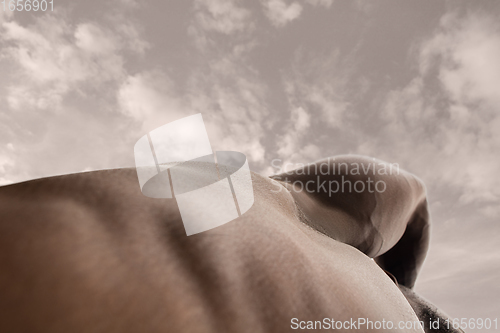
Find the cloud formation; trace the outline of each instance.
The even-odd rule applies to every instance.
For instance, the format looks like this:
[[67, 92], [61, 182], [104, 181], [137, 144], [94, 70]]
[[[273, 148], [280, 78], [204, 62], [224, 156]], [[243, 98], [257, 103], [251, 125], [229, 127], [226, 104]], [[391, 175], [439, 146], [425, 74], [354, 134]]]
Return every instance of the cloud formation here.
[[240, 5], [240, 1], [228, 0], [214, 0], [204, 1], [198, 0], [193, 4], [196, 11], [195, 17], [198, 23], [204, 29], [210, 31], [214, 31], [228, 35], [236, 32], [240, 32], [252, 27], [250, 11], [241, 6]]
[[[286, 0], [261, 0], [264, 12], [267, 17], [274, 26], [279, 28], [284, 26], [300, 17], [304, 9], [303, 5], [299, 2], [295, 1], [291, 2]], [[301, 2], [307, 4], [314, 6], [322, 6], [328, 9], [333, 4], [333, 0], [306, 0]]]
[[64, 95], [71, 90], [86, 89], [81, 84], [89, 85], [91, 81], [94, 88], [105, 82], [120, 80], [124, 74], [122, 51], [129, 47], [128, 40], [130, 36], [95, 23], [88, 22], [75, 25], [71, 24], [61, 15], [48, 15], [37, 19], [32, 26], [24, 27], [14, 20], [2, 23], [2, 40], [8, 45], [2, 52], [4, 57], [8, 57], [18, 65], [17, 79], [9, 88], [9, 94], [7, 98], [10, 108], [17, 109], [31, 107], [35, 107], [39, 109], [58, 108]]
[[284, 134], [278, 137], [278, 146], [279, 148], [277, 152], [284, 164], [293, 163], [293, 162], [300, 163], [303, 161], [313, 161], [321, 157], [321, 151], [317, 146], [309, 142], [304, 142], [304, 135], [309, 129], [311, 125], [311, 116], [306, 110], [301, 107], [298, 107], [291, 110], [291, 117]]
[[299, 3], [295, 2], [288, 4], [283, 0], [266, 0], [262, 2], [266, 16], [268, 17], [272, 24], [278, 27], [281, 27], [292, 21], [296, 19], [301, 15], [303, 8]]
[[[0, 172], [3, 183], [44, 175], [79, 171], [95, 163], [86, 161], [85, 152], [94, 156], [99, 150], [94, 149], [93, 142], [102, 140], [86, 133], [99, 133], [113, 117], [108, 115], [112, 104], [110, 97], [100, 93], [117, 85], [126, 78], [125, 55], [142, 55], [148, 44], [142, 40], [134, 24], [122, 22], [126, 18], [111, 15], [102, 22], [81, 20], [77, 25], [71, 21], [67, 12], [57, 11], [35, 17], [30, 24], [21, 24], [12, 13], [8, 18], [3, 14], [0, 29], [0, 67], [5, 75], [2, 89], [2, 117], [9, 126], [2, 129], [1, 139], [14, 145], [19, 149], [0, 149], [0, 155], [3, 161], [8, 161], [8, 173], [4, 167]], [[85, 147], [81, 147], [80, 154], [69, 160], [62, 160], [54, 169], [53, 162], [45, 157], [70, 150], [69, 143], [80, 140], [75, 135], [85, 136], [87, 141]], [[103, 168], [110, 160], [101, 158], [99, 163]], [[98, 113], [103, 119], [96, 125], [95, 117]], [[102, 135], [107, 138], [109, 132]]]
[[[390, 122], [386, 127], [387, 136], [400, 137], [399, 150], [418, 154], [423, 157], [420, 162], [412, 161], [413, 157], [409, 154], [404, 158], [406, 162], [422, 172], [422, 177], [431, 183], [435, 181], [445, 182], [461, 191], [460, 199], [462, 203], [480, 202], [492, 204], [486, 211], [489, 215], [500, 203], [500, 181], [495, 173], [500, 169], [500, 161], [494, 157], [500, 148], [500, 115], [497, 111], [500, 107], [500, 100], [494, 89], [500, 85], [500, 67], [497, 60], [500, 55], [500, 45], [499, 24], [487, 14], [470, 14], [464, 17], [454, 14], [448, 14], [442, 18], [438, 32], [431, 38], [422, 44], [419, 59], [419, 74], [402, 90], [390, 93], [385, 106], [385, 117]], [[426, 168], [422, 163], [433, 159], [432, 169]], [[420, 139], [418, 145], [413, 144]]]
[[451, 13], [442, 18], [440, 31], [423, 46], [421, 63], [423, 72], [428, 71], [434, 62], [439, 62], [439, 78], [451, 101], [458, 104], [467, 105], [480, 102], [480, 107], [498, 107], [500, 103], [500, 96], [497, 88], [500, 83], [500, 64], [497, 60], [500, 56], [500, 25], [495, 18], [485, 13], [475, 13], [462, 17], [457, 14]]

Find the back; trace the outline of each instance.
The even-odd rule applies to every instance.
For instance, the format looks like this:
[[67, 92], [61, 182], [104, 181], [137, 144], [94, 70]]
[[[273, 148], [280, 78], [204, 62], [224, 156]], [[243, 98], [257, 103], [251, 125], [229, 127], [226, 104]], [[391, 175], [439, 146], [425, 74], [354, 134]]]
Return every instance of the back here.
[[[287, 191], [273, 192], [277, 185], [267, 178], [252, 173], [255, 199], [253, 207], [240, 218], [215, 229], [187, 237], [174, 199], [150, 199], [141, 194], [134, 168], [91, 172], [36, 180], [0, 188], [0, 332], [289, 332], [293, 327], [305, 328], [309, 321], [322, 321], [328, 318], [338, 321], [351, 321], [361, 317], [374, 322], [413, 323], [419, 321], [410, 306], [397, 287], [371, 259], [353, 247], [334, 240], [303, 223], [293, 198]], [[368, 332], [367, 327], [351, 327], [344, 331]], [[423, 332], [418, 329], [390, 330], [396, 332]]]

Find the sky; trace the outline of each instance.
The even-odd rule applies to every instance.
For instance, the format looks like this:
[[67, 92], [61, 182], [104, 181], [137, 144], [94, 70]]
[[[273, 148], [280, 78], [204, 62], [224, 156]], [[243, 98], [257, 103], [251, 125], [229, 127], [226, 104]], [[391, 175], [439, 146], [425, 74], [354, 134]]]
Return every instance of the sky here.
[[247, 154], [251, 170], [268, 176], [280, 171], [272, 165], [297, 165], [340, 154], [362, 154], [395, 163], [421, 178], [427, 186], [433, 226], [430, 250], [415, 289], [454, 318], [500, 318], [500, 254], [498, 250], [500, 201], [500, 43], [500, 1], [384, 0], [374, 1], [354, 0], [233, 0], [171, 0], [167, 1], [105, 0], [70, 1], [56, 0], [53, 11], [11, 12], [0, 7], [0, 185], [42, 177], [85, 171], [134, 166], [133, 145], [147, 132], [167, 123], [197, 113], [202, 113], [213, 150], [236, 150]]

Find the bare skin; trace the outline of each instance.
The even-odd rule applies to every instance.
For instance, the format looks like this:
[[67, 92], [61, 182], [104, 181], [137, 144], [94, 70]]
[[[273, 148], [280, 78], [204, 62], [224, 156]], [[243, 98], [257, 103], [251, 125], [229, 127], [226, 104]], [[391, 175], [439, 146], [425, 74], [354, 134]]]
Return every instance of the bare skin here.
[[374, 258], [380, 266], [393, 274], [401, 285], [412, 288], [427, 251], [429, 240], [429, 217], [426, 198], [425, 187], [421, 181], [411, 174], [381, 161], [359, 156], [340, 156], [316, 162], [316, 167], [307, 166], [293, 171], [272, 177], [288, 188], [303, 213], [303, 220], [317, 230], [334, 239], [357, 248], [368, 256]]
[[[152, 199], [141, 194], [135, 169], [100, 171], [42, 179], [0, 187], [0, 332], [290, 332], [292, 318], [305, 321], [332, 318], [343, 321], [364, 318], [374, 321], [415, 322], [419, 320], [399, 288], [370, 257], [376, 257], [378, 264], [395, 275], [401, 284], [412, 287], [427, 248], [428, 226], [424, 186], [411, 175], [383, 178], [388, 181], [387, 192], [346, 198], [341, 196], [324, 198], [288, 189], [293, 185], [252, 174], [255, 200], [253, 207], [240, 218], [215, 229], [187, 237], [174, 199]], [[390, 332], [422, 332], [420, 327], [409, 329], [394, 329]], [[381, 332], [363, 327], [345, 332]], [[399, 246], [402, 252], [399, 256], [391, 251]]]

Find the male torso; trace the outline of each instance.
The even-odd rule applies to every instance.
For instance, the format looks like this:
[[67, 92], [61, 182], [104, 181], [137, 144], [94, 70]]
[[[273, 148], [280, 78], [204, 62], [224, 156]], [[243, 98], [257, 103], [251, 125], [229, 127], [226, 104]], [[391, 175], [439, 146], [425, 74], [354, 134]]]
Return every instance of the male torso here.
[[[141, 194], [134, 168], [94, 172], [42, 179], [0, 188], [0, 332], [291, 332], [295, 322], [322, 321], [326, 318], [342, 321], [363, 318], [373, 321], [398, 323], [417, 322], [417, 317], [397, 287], [376, 263], [356, 248], [335, 240], [305, 224], [294, 199], [288, 191], [276, 191], [276, 182], [252, 173], [255, 202], [252, 208], [240, 218], [215, 229], [187, 237], [174, 199], [150, 199]], [[370, 332], [365, 326], [358, 329], [351, 327], [345, 332]], [[391, 332], [421, 332], [420, 328], [399, 330], [395, 328]]]

